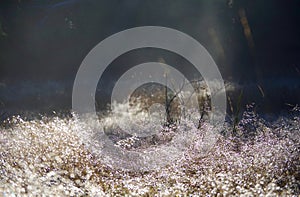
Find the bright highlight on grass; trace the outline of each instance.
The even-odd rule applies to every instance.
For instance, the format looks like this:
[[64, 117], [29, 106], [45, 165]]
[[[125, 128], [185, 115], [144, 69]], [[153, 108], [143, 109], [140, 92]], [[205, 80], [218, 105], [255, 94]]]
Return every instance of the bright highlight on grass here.
[[[75, 117], [51, 118], [43, 117], [39, 120], [24, 120], [20, 117], [14, 117], [6, 121], [0, 132], [0, 141], [1, 145], [0, 152], [0, 192], [4, 195], [38, 195], [42, 193], [46, 195], [74, 196], [95, 195], [122, 196], [126, 194], [133, 195], [154, 195], [165, 196], [179, 194], [212, 195], [271, 195], [290, 196], [299, 194], [299, 152], [300, 138], [299, 133], [300, 117], [280, 118], [271, 125], [251, 112], [246, 112], [238, 127], [238, 137], [231, 137], [231, 125], [225, 126], [223, 135], [218, 135], [218, 141], [206, 156], [201, 156], [202, 138], [201, 133], [209, 131], [212, 127], [207, 124], [203, 124], [200, 130], [194, 129], [190, 130], [199, 137], [194, 139], [182, 156], [167, 166], [143, 173], [117, 170], [103, 164], [102, 160], [91, 153], [77, 136], [85, 128]], [[115, 145], [125, 148], [134, 148], [134, 142], [139, 139], [129, 136], [117, 140]], [[157, 146], [149, 141], [144, 141], [145, 145], [151, 146], [154, 150]], [[165, 140], [165, 135], [159, 135], [156, 140]], [[249, 131], [254, 132], [251, 138], [245, 136]], [[173, 131], [164, 131], [169, 135]], [[248, 127], [253, 124], [253, 128]]]

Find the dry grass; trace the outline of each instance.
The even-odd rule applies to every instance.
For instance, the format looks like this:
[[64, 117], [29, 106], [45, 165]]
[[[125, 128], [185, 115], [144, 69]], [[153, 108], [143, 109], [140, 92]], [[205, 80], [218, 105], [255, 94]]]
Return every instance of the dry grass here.
[[[1, 195], [10, 194], [26, 196], [42, 195], [49, 196], [122, 196], [126, 195], [141, 196], [168, 196], [192, 194], [197, 196], [201, 195], [224, 196], [257, 196], [261, 195], [278, 196], [291, 196], [300, 194], [299, 184], [300, 178], [299, 144], [300, 139], [299, 132], [300, 118], [286, 119], [277, 122], [273, 128], [260, 124], [254, 139], [246, 141], [241, 138], [233, 138], [221, 136], [212, 150], [204, 157], [198, 157], [200, 138], [194, 140], [184, 157], [173, 163], [160, 169], [156, 169], [150, 172], [139, 173], [135, 172], [126, 172], [110, 168], [101, 163], [101, 160], [91, 154], [80, 141], [76, 134], [81, 128], [76, 118], [44, 118], [40, 120], [24, 121], [19, 116], [8, 120], [7, 127], [0, 130], [0, 189]], [[210, 129], [204, 125], [202, 130]], [[224, 129], [230, 131], [230, 127]]]

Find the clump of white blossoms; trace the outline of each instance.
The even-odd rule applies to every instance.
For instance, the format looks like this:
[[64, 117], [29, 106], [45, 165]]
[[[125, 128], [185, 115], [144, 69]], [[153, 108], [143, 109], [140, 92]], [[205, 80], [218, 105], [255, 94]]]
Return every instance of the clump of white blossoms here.
[[[76, 134], [82, 128], [76, 118], [43, 118], [39, 120], [26, 121], [19, 117], [14, 117], [8, 120], [9, 124], [1, 127], [0, 132], [0, 195], [18, 195], [38, 196], [42, 194], [46, 196], [98, 196], [151, 195], [164, 196], [180, 194], [201, 196], [206, 195], [227, 196], [236, 195], [252, 196], [267, 195], [274, 196], [278, 195], [287, 196], [300, 195], [300, 167], [300, 136], [299, 132], [300, 118], [285, 119], [275, 122], [272, 128], [260, 123], [259, 131], [252, 140], [245, 141], [220, 135], [217, 142], [207, 155], [198, 154], [198, 148], [201, 143], [201, 132], [213, 128], [205, 124], [199, 130], [195, 129], [194, 133], [199, 133], [199, 139], [194, 139], [184, 156], [177, 161], [167, 166], [147, 172], [126, 172], [106, 166], [88, 150]], [[224, 129], [230, 132], [230, 127]], [[122, 146], [121, 140], [117, 145]], [[137, 140], [134, 136], [132, 140]]]

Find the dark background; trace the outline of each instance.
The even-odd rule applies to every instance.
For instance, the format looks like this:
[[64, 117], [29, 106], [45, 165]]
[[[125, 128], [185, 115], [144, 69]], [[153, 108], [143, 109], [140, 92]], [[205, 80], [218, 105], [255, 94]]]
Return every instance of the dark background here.
[[[219, 67], [225, 81], [237, 84], [245, 89], [245, 103], [255, 101], [265, 110], [274, 111], [281, 110], [288, 106], [298, 104], [300, 99], [300, 0], [235, 0], [231, 1], [221, 0], [105, 0], [34, 0], [30, 1], [16, 0], [0, 2], [0, 100], [3, 108], [33, 109], [37, 108], [58, 109], [62, 107], [71, 108], [71, 93], [72, 85], [81, 62], [90, 50], [101, 41], [110, 35], [129, 28], [149, 25], [170, 27], [186, 33], [198, 40], [211, 54]], [[140, 51], [132, 51], [117, 59], [111, 64], [111, 81], [116, 80], [117, 67], [149, 61], [157, 61], [162, 58], [170, 65], [181, 63], [182, 68], [188, 70], [191, 65], [170, 53], [151, 49], [145, 49]], [[243, 9], [250, 28], [253, 45], [249, 44], [249, 37], [245, 36], [241, 13]], [[262, 96], [257, 86], [261, 87], [264, 95]]]

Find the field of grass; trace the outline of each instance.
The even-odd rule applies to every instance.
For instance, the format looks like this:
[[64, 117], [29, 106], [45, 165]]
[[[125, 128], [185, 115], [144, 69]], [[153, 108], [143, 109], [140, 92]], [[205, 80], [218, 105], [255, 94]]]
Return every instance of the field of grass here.
[[[31, 118], [13, 117], [6, 120], [2, 123], [0, 134], [0, 192], [2, 196], [39, 196], [43, 194], [47, 196], [162, 196], [186, 195], [203, 196], [294, 196], [300, 195], [300, 114], [294, 113], [278, 118], [273, 121], [267, 121], [252, 112], [245, 112], [237, 127], [237, 132], [232, 136], [232, 125], [225, 123], [221, 134], [216, 135], [216, 143], [207, 153], [203, 155], [201, 133], [208, 132], [212, 128], [209, 124], [203, 123], [200, 129], [193, 128], [196, 136], [185, 150], [183, 155], [167, 165], [146, 171], [126, 171], [110, 167], [96, 154], [85, 145], [89, 142], [81, 140], [78, 134], [84, 129], [76, 117], [59, 115], [50, 117]], [[125, 142], [130, 146], [131, 141], [125, 138]], [[159, 145], [148, 145], [155, 149]]]

